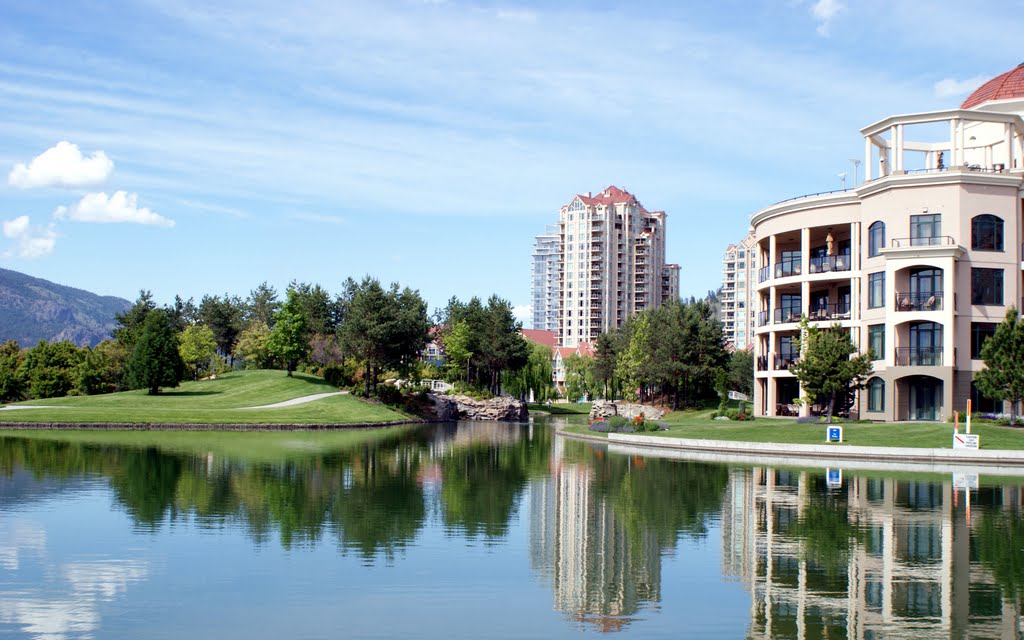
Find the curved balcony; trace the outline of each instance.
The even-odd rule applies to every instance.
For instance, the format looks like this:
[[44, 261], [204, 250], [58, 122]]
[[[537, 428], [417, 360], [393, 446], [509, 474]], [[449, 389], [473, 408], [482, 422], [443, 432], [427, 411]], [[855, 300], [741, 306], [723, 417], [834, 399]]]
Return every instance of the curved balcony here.
[[943, 347], [896, 347], [895, 352], [896, 357], [895, 362], [896, 366], [943, 366]]
[[820, 305], [810, 308], [810, 313], [808, 317], [809, 321], [828, 321], [851, 320], [851, 304], [844, 302], [840, 303]]
[[808, 268], [810, 274], [818, 274], [836, 272], [849, 272], [852, 268], [852, 258], [848, 253], [843, 255], [823, 256], [810, 259]]

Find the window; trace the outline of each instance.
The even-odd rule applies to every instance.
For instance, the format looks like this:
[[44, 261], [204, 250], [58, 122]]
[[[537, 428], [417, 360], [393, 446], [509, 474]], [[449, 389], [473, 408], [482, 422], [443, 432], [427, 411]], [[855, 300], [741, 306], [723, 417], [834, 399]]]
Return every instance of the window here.
[[868, 308], [876, 308], [884, 306], [885, 292], [885, 272], [869, 273], [868, 280]]
[[981, 323], [971, 322], [971, 359], [982, 359], [981, 352], [985, 341], [994, 334], [998, 325], [995, 323]]
[[1003, 408], [1002, 402], [994, 400], [983, 395], [978, 388], [974, 380], [971, 380], [971, 389], [972, 412], [987, 413], [1001, 413]]
[[882, 221], [877, 221], [869, 227], [869, 250], [868, 257], [873, 257], [879, 255], [880, 250], [885, 246], [885, 225]]
[[995, 251], [1004, 251], [1003, 220], [993, 215], [983, 214], [973, 218], [971, 227], [972, 241], [972, 250]]
[[800, 294], [780, 294], [780, 307], [777, 313], [777, 322], [799, 322], [802, 311], [802, 299]]
[[911, 238], [911, 245], [916, 246], [938, 244], [937, 240], [941, 234], [941, 214], [924, 214], [920, 215], [912, 215], [910, 224]]
[[868, 412], [880, 412], [884, 411], [885, 382], [880, 378], [876, 377], [870, 380], [868, 384]]
[[971, 303], [975, 305], [1003, 305], [1003, 269], [971, 268], [972, 277], [971, 292]]
[[885, 355], [885, 324], [879, 324], [868, 326], [868, 345], [870, 350], [874, 352], [875, 359], [878, 360], [884, 359]]
[[781, 252], [779, 263], [776, 266], [776, 277], [786, 277], [794, 275], [799, 275], [801, 272], [801, 250], [786, 250]]

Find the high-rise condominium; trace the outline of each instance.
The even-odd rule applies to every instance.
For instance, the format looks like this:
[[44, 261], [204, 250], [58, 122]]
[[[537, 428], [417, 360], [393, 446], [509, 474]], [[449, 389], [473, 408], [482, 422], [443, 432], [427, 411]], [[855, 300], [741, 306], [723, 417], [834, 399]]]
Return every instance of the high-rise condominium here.
[[542, 234], [535, 237], [532, 270], [532, 327], [535, 330], [558, 332], [559, 281], [560, 263], [560, 239], [559, 230], [556, 225], [552, 225]]

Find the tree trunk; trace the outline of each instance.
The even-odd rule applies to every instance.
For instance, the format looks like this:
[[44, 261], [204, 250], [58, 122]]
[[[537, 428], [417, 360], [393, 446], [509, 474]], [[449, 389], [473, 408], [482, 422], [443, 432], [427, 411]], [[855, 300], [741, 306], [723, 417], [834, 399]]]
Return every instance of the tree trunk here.
[[827, 410], [827, 416], [826, 423], [831, 424], [832, 420], [832, 416], [834, 405], [836, 398], [836, 392], [832, 392], [829, 402]]

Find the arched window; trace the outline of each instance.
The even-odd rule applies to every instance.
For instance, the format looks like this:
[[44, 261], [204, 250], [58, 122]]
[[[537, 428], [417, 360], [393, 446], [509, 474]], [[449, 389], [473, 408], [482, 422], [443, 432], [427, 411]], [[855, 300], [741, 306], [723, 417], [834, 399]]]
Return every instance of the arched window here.
[[873, 257], [879, 255], [880, 250], [885, 247], [885, 224], [879, 220], [869, 226], [869, 250], [868, 257]]
[[996, 251], [1004, 251], [1004, 223], [1002, 219], [990, 214], [984, 214], [973, 217], [971, 226], [972, 240], [971, 245], [973, 250]]
[[868, 412], [883, 412], [885, 408], [885, 381], [878, 377], [870, 379], [867, 386], [868, 394]]

